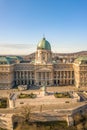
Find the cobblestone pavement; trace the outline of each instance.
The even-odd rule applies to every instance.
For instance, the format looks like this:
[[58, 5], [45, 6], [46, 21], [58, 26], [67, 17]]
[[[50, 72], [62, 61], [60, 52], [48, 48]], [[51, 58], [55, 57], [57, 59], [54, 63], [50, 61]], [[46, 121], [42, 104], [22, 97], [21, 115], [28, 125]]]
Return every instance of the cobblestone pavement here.
[[[59, 92], [64, 91], [79, 91], [77, 90], [82, 91], [87, 91], [87, 87], [77, 88], [74, 86], [50, 86], [52, 87], [47, 87], [47, 91], [57, 92], [56, 91], [58, 92], [59, 90]], [[8, 90], [0, 90], [0, 95], [2, 96], [6, 96], [13, 92], [19, 92], [18, 89], [12, 89]], [[31, 86], [28, 91], [27, 89], [26, 92], [40, 92], [41, 90], [39, 87]], [[21, 92], [21, 91], [20, 90], [20, 92]]]
[[[58, 104], [60, 103], [56, 104], [51, 104], [47, 105], [46, 106], [43, 102], [42, 107], [43, 112], [45, 110], [50, 110], [48, 111], [52, 110], [51, 111], [59, 109], [73, 109], [71, 108], [78, 106], [79, 105], [86, 104], [82, 102], [78, 102], [76, 103], [70, 103]], [[63, 86], [60, 87], [56, 86], [57, 87], [54, 86], [52, 87], [47, 87], [47, 91], [50, 92], [58, 92], [71, 91], [86, 90], [87, 90], [87, 88], [82, 88], [80, 89], [79, 87], [79, 89], [73, 86], [69, 86], [65, 87], [66, 86], [61, 87]], [[22, 92], [31, 93], [31, 92], [35, 93], [33, 92], [39, 93], [41, 90], [40, 89], [34, 90], [18, 91], [17, 89], [12, 89], [10, 90], [0, 90], [0, 95], [5, 97], [9, 96], [10, 93], [15, 92], [19, 93]], [[19, 111], [23, 108], [18, 108], [12, 109], [8, 108], [6, 109], [0, 109], [0, 113], [10, 113], [14, 112], [12, 113], [17, 112], [15, 113], [21, 112]], [[32, 111], [40, 111], [40, 109], [41, 105], [36, 105], [38, 106], [33, 106], [32, 109]], [[46, 98], [44, 99], [49, 101], [49, 96], [48, 98], [44, 97]], [[53, 103], [53, 101], [51, 102]]]
[[[43, 111], [44, 112], [49, 111], [53, 112], [51, 111], [57, 111], [62, 110], [60, 111], [68, 110], [66, 111], [73, 109], [71, 108], [76, 108], [76, 107], [84, 105], [86, 103], [72, 103], [74, 104], [68, 103], [70, 104], [59, 104], [51, 105], [53, 104], [48, 105], [42, 104], [44, 105], [33, 106], [35, 105], [31, 106], [31, 111], [33, 112], [37, 111], [38, 112]], [[20, 108], [16, 108], [12, 109], [10, 108], [4, 109], [0, 109], [0, 113], [18, 113], [24, 108], [22, 107]], [[42, 111], [41, 109], [42, 106]]]

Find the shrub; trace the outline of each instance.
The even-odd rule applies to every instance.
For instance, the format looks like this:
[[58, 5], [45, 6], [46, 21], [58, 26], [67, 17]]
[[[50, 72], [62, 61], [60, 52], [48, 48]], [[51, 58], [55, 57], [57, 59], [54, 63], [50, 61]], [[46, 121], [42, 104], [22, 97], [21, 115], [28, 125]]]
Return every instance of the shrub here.
[[7, 98], [1, 98], [0, 101], [0, 108], [7, 108]]
[[21, 93], [19, 96], [19, 98], [36, 98], [36, 94], [30, 93], [32, 94], [25, 94]]
[[70, 98], [70, 94], [67, 92], [63, 92], [65, 93], [54, 93], [54, 96], [57, 98]]

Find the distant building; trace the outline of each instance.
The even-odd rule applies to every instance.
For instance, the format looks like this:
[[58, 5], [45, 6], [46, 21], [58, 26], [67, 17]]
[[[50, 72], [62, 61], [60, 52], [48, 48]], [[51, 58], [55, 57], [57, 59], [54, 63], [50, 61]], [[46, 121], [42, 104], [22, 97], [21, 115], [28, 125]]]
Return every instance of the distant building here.
[[22, 85], [33, 85], [42, 86], [44, 82], [46, 86], [63, 86], [74, 85], [77, 87], [87, 87], [87, 57], [80, 57], [74, 60], [72, 59], [74, 58], [67, 58], [67, 56], [61, 57], [58, 58], [57, 61], [52, 59], [52, 55], [51, 46], [49, 42], [44, 38], [39, 42], [39, 43], [37, 46], [37, 50], [35, 54], [35, 60], [27, 62], [24, 62], [22, 58], [17, 56], [1, 57], [0, 58], [0, 88], [3, 89], [9, 89], [15, 86]]

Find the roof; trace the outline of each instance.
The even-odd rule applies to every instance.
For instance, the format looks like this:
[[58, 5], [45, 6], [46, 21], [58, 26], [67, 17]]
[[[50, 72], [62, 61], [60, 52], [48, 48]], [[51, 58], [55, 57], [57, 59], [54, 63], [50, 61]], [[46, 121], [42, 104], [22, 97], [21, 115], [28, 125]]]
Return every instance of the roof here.
[[0, 64], [10, 64], [11, 63], [11, 59], [8, 57], [0, 57]]
[[16, 60], [22, 60], [22, 57], [18, 56], [10, 56], [11, 59]]
[[20, 61], [18, 62], [22, 61], [22, 57], [16, 56], [1, 56], [0, 59], [0, 64], [12, 64], [16, 62], [16, 61]]
[[76, 63], [83, 64], [87, 64], [87, 56], [81, 56], [83, 57], [78, 57], [77, 60], [76, 58], [74, 62]]
[[38, 43], [37, 48], [37, 49], [50, 50], [51, 50], [51, 47], [49, 42], [44, 38]]

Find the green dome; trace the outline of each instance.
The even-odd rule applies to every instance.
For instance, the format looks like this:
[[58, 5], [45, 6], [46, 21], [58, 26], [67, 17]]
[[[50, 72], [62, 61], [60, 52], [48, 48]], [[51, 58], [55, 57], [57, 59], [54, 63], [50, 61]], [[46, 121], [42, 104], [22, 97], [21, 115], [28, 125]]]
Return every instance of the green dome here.
[[51, 47], [49, 42], [44, 38], [38, 43], [37, 48], [38, 49], [51, 50]]

